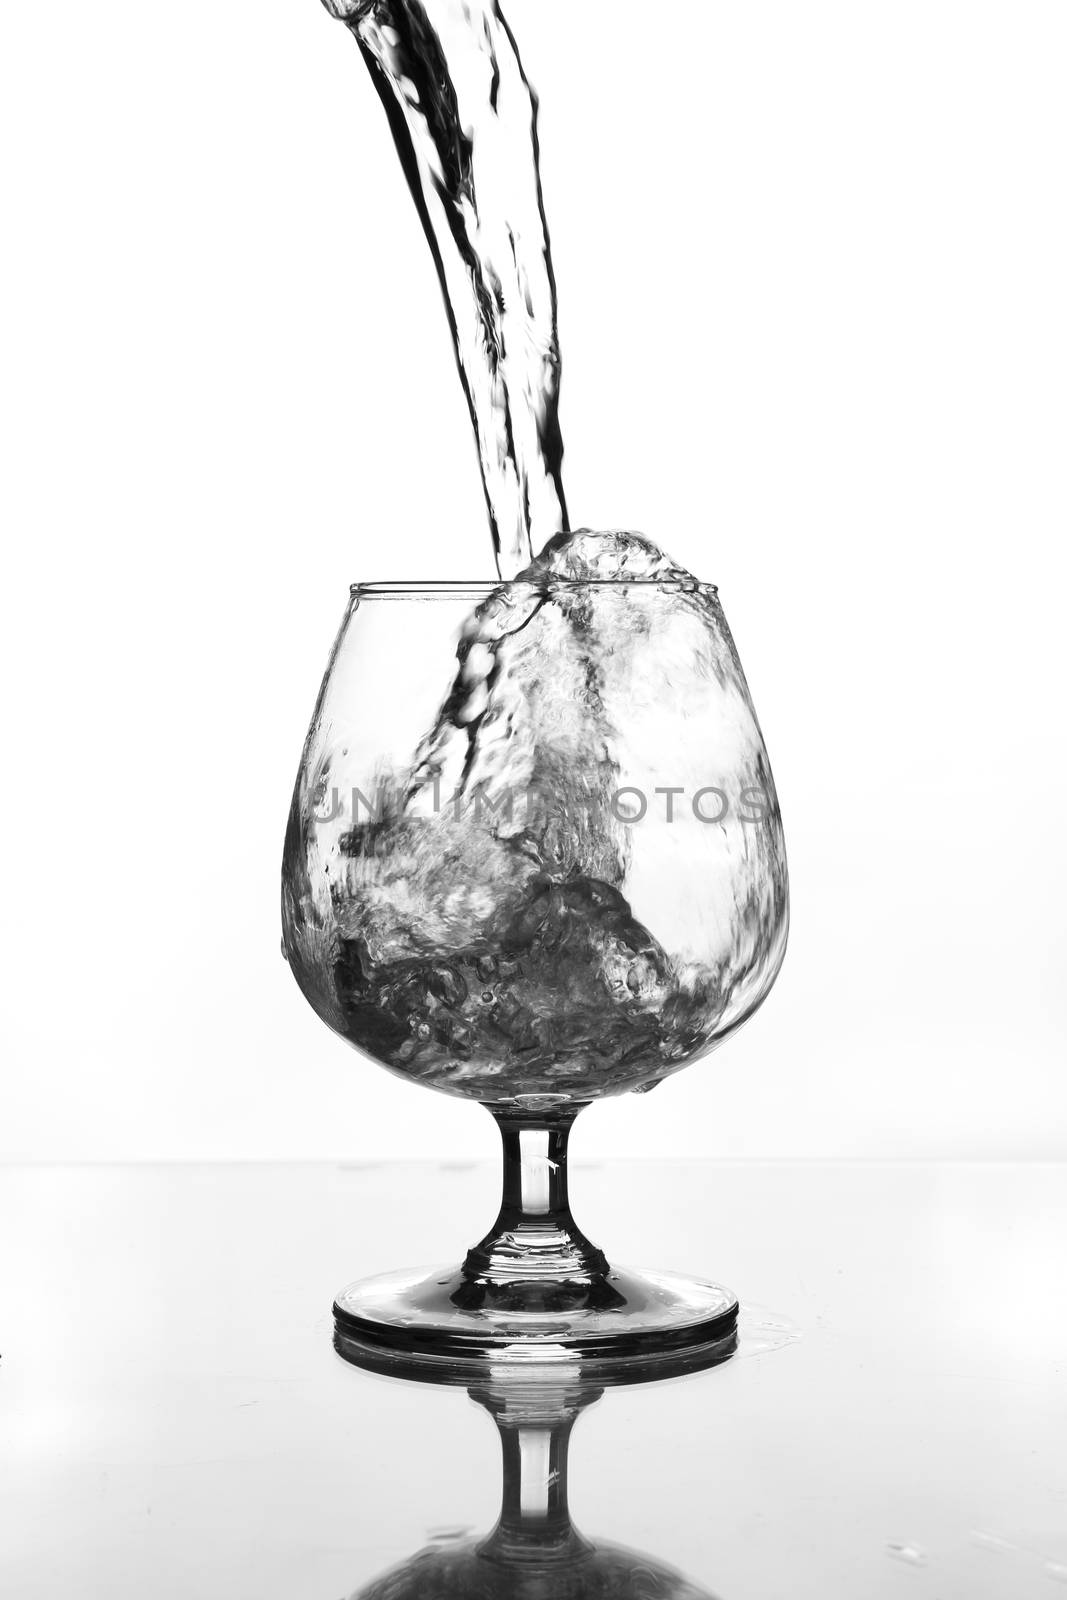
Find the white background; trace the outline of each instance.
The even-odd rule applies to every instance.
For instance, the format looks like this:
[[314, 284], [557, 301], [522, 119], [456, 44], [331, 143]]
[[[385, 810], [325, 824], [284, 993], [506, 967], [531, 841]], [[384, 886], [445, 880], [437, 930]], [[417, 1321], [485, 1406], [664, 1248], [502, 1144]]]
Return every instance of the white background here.
[[[679, 1151], [724, 1156], [1067, 1157], [1063, 599], [1067, 398], [1067, 12], [1057, 3], [748, 4], [513, 0], [508, 10], [542, 99], [543, 176], [561, 297], [567, 490], [575, 522], [638, 527], [722, 591], [772, 754], [787, 827], [793, 886], [792, 945], [775, 992], [749, 1029], [650, 1097], [596, 1106], [579, 1126], [578, 1154]], [[313, 0], [73, 3], [6, 6], [0, 28], [3, 524], [2, 1158], [15, 1160], [485, 1155], [494, 1139], [485, 1115], [392, 1078], [333, 1038], [303, 1002], [280, 956], [277, 883], [282, 831], [301, 742], [349, 582], [358, 577], [489, 575], [489, 549], [472, 444], [430, 260], [357, 47]]]

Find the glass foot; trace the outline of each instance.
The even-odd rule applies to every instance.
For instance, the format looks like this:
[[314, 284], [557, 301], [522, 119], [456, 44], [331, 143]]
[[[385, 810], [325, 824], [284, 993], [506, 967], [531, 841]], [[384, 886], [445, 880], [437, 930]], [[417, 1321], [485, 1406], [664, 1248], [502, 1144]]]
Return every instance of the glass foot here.
[[495, 1225], [458, 1267], [391, 1273], [351, 1284], [334, 1304], [337, 1350], [360, 1365], [377, 1364], [415, 1376], [418, 1368], [445, 1381], [475, 1379], [490, 1366], [556, 1367], [575, 1364], [608, 1383], [613, 1373], [638, 1382], [638, 1369], [684, 1371], [723, 1360], [735, 1349], [738, 1303], [732, 1292], [700, 1278], [614, 1267], [577, 1227], [570, 1211], [567, 1183], [567, 1142], [576, 1107], [549, 1120], [495, 1112], [503, 1140], [504, 1171], [501, 1206]]
[[391, 1273], [352, 1284], [339, 1295], [334, 1307], [338, 1348], [346, 1355], [345, 1341], [403, 1367], [450, 1368], [461, 1379], [502, 1363], [531, 1366], [565, 1366], [578, 1358], [584, 1371], [594, 1368], [638, 1369], [647, 1364], [673, 1370], [730, 1354], [736, 1339], [738, 1304], [732, 1293], [714, 1284], [674, 1274], [609, 1268], [603, 1276], [580, 1281], [490, 1283], [469, 1278], [466, 1266], [427, 1273], [425, 1269]]

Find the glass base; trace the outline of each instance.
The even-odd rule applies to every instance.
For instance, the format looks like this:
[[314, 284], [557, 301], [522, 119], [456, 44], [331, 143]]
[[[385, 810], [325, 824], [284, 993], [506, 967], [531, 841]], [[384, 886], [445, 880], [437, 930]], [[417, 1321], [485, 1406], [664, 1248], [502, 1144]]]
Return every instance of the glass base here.
[[709, 1282], [674, 1274], [607, 1267], [604, 1272], [581, 1279], [486, 1281], [471, 1278], [469, 1265], [430, 1272], [420, 1269], [390, 1273], [351, 1284], [334, 1303], [337, 1349], [349, 1359], [413, 1373], [421, 1367], [457, 1381], [474, 1378], [497, 1366], [562, 1367], [579, 1362], [584, 1373], [607, 1379], [613, 1369], [633, 1381], [641, 1367], [654, 1367], [657, 1375], [708, 1365], [731, 1354], [736, 1342], [738, 1303], [732, 1292]]

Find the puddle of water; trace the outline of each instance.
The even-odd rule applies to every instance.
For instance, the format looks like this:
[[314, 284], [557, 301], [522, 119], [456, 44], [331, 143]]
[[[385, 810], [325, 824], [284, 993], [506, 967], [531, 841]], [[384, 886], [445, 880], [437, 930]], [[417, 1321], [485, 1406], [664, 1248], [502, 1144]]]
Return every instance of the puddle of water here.
[[733, 1360], [763, 1355], [800, 1341], [804, 1334], [799, 1326], [780, 1314], [754, 1304], [745, 1304], [741, 1307], [738, 1323], [738, 1347]]

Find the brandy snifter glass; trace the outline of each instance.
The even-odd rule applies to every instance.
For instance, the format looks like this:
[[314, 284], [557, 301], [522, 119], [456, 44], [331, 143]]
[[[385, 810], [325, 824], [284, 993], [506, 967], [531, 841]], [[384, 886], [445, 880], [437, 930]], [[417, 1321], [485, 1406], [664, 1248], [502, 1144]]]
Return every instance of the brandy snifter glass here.
[[295, 788], [282, 863], [284, 950], [301, 989], [321, 1019], [364, 1056], [421, 1086], [484, 1104], [502, 1131], [504, 1191], [497, 1222], [457, 1267], [394, 1273], [351, 1285], [335, 1301], [336, 1325], [362, 1340], [433, 1362], [580, 1352], [591, 1363], [625, 1363], [730, 1337], [737, 1318], [736, 1297], [705, 1279], [617, 1268], [573, 1223], [567, 1195], [567, 1139], [577, 1112], [602, 1096], [645, 1091], [708, 1054], [753, 1013], [771, 988], [784, 954], [789, 916], [785, 848], [773, 778], [738, 656], [713, 587], [687, 579], [578, 580], [549, 577], [505, 583], [386, 583], [355, 586], [318, 698]]

